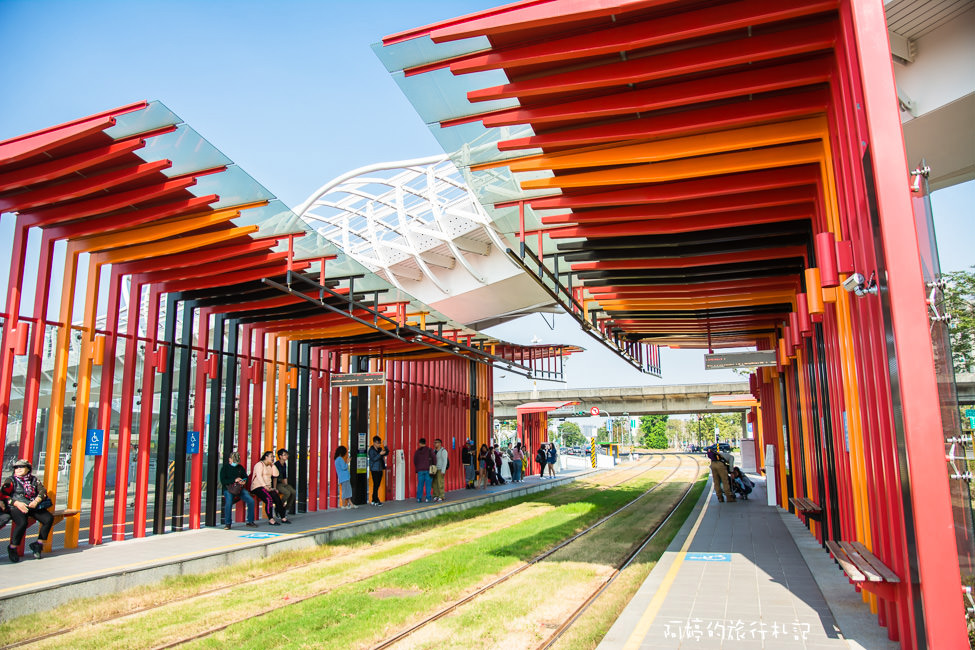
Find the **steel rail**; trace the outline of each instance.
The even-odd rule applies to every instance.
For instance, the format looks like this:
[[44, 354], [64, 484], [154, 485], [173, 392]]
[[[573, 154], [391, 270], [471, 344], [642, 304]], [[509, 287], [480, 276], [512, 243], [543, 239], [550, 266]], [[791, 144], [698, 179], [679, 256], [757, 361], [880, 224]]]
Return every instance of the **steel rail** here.
[[[538, 555], [519, 567], [510, 571], [488, 584], [480, 588], [463, 598], [445, 607], [414, 625], [387, 639], [374, 646], [372, 650], [380, 650], [390, 647], [408, 637], [429, 624], [451, 613], [463, 605], [472, 601], [497, 586], [504, 583], [575, 541], [591, 532], [623, 511], [627, 509], [663, 485], [682, 469], [684, 456], [680, 454], [678, 466], [666, 477], [641, 494], [588, 527], [552, 548]], [[698, 466], [699, 462], [694, 459]]]
[[[606, 590], [636, 558], [657, 535], [674, 515], [690, 493], [695, 483], [691, 482], [685, 490], [681, 497], [665, 518], [652, 529], [639, 545], [632, 550], [623, 561], [586, 599], [553, 633], [548, 639], [538, 646], [538, 650], [546, 650], [551, 647]], [[700, 460], [694, 459], [699, 474], [701, 465]]]

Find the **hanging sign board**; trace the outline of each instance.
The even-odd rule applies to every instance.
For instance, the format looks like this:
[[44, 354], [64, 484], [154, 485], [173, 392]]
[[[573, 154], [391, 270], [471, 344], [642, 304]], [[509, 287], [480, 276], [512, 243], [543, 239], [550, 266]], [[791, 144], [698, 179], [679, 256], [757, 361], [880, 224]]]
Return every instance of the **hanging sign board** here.
[[733, 368], [751, 368], [776, 365], [776, 355], [775, 351], [759, 351], [753, 352], [711, 354], [705, 355], [705, 370]]
[[377, 386], [385, 385], [385, 372], [377, 372], [375, 373], [356, 373], [336, 374], [332, 375], [330, 382], [331, 387]]

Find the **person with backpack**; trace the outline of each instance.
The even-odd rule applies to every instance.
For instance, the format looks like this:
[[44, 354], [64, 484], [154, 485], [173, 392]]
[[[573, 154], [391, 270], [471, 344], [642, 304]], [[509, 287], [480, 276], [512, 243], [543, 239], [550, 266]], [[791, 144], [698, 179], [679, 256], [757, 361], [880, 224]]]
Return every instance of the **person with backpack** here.
[[541, 444], [536, 453], [535, 460], [539, 467], [539, 474], [540, 478], [545, 478], [545, 469], [547, 465], [547, 455], [544, 444]]
[[715, 492], [719, 502], [724, 502], [726, 497], [729, 502], [733, 502], [737, 500], [730, 488], [728, 466], [724, 460], [718, 453], [717, 448], [708, 448], [707, 455], [711, 462], [710, 466], [712, 474]]
[[441, 439], [437, 438], [434, 442], [435, 461], [431, 468], [436, 468], [436, 471], [432, 478], [433, 482], [432, 494], [435, 502], [444, 500], [445, 492], [445, 482], [446, 472], [449, 467], [449, 460], [447, 451], [443, 446]]

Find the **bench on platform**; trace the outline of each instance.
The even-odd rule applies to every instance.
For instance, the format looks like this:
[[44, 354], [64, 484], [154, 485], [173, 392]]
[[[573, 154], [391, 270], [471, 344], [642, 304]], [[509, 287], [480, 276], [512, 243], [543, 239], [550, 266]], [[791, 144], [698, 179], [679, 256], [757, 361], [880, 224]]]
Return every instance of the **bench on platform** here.
[[790, 501], [798, 512], [808, 518], [817, 520], [821, 518], [822, 511], [819, 505], [809, 499], [802, 497], [794, 497], [789, 499]]
[[[59, 510], [49, 510], [53, 517], [52, 529], [58, 524], [66, 518], [80, 515], [80, 510], [76, 509], [61, 509]], [[44, 542], [45, 551], [49, 552], [51, 548], [51, 544], [53, 539], [53, 534]], [[34, 518], [29, 517], [27, 521], [27, 529], [36, 522]], [[19, 548], [20, 555], [24, 554], [24, 543], [22, 542]]]
[[826, 546], [848, 577], [858, 588], [888, 600], [893, 598], [895, 585], [900, 583], [900, 578], [860, 542], [827, 541]]

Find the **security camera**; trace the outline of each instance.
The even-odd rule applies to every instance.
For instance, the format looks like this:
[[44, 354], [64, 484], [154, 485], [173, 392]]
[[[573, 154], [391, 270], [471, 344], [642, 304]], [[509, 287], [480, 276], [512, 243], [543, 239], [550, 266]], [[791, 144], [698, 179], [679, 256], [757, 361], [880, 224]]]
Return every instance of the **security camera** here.
[[843, 281], [842, 286], [845, 291], [849, 292], [853, 292], [861, 286], [865, 279], [860, 273], [852, 273], [847, 279]]
[[872, 272], [869, 280], [865, 282], [863, 275], [856, 273], [851, 274], [847, 279], [843, 281], [842, 286], [847, 292], [852, 292], [858, 297], [863, 297], [867, 295], [876, 295], [878, 291], [876, 279], [876, 272]]

